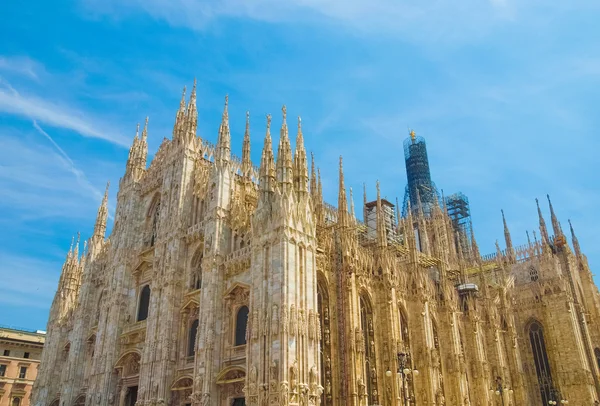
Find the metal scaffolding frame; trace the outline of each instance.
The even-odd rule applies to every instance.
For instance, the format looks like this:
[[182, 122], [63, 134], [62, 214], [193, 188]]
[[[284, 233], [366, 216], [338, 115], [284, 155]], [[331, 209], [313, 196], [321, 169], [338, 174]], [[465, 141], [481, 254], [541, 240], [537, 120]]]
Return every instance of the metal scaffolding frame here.
[[451, 218], [454, 230], [458, 235], [458, 241], [456, 241], [457, 249], [460, 248], [464, 256], [470, 254], [471, 242], [471, 216], [468, 197], [461, 192], [457, 192], [445, 198], [449, 217]]

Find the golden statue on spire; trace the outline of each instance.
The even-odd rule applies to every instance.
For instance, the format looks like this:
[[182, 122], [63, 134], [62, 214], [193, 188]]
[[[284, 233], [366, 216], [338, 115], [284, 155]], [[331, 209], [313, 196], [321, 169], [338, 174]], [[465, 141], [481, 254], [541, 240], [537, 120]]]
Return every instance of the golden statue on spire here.
[[411, 130], [409, 134], [413, 142], [414, 140], [415, 142], [416, 136], [416, 134], [414, 130]]

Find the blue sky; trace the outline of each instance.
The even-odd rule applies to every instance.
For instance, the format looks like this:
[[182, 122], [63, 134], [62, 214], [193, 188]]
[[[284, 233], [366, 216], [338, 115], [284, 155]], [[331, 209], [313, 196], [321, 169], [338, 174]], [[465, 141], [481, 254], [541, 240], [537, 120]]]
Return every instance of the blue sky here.
[[277, 0], [57, 0], [53, 2], [34, 0], [24, 4], [8, 0], [0, 3], [0, 148], [0, 323], [43, 330], [68, 245], [76, 231], [89, 238], [106, 180], [111, 180], [110, 203], [114, 211], [116, 189], [137, 124], [149, 115], [149, 150], [154, 154], [163, 137], [170, 137], [182, 87], [198, 79], [199, 136], [215, 142], [225, 94], [229, 94], [233, 151], [240, 156], [246, 109], [251, 113], [253, 162], [258, 165], [267, 113], [273, 113], [275, 126], [280, 124], [280, 106], [285, 103], [290, 116], [302, 115], [306, 148], [314, 152], [323, 175], [325, 200], [336, 204], [338, 155], [343, 154], [347, 186], [353, 186], [356, 205], [361, 202], [364, 181], [373, 199], [377, 179], [387, 199], [402, 198], [406, 181], [402, 147], [408, 126], [427, 139], [434, 182], [448, 194], [459, 190], [469, 196], [478, 242], [483, 253], [494, 252], [494, 240], [503, 240], [500, 208], [505, 211], [515, 244], [526, 243], [525, 230], [537, 229], [535, 198], [541, 198], [549, 222], [545, 194], [549, 193], [564, 227], [571, 218], [592, 267], [600, 266], [600, 248], [594, 242], [600, 204], [598, 141], [600, 93], [600, 6], [597, 1], [548, 2], [539, 0], [292, 0], [285, 2]]

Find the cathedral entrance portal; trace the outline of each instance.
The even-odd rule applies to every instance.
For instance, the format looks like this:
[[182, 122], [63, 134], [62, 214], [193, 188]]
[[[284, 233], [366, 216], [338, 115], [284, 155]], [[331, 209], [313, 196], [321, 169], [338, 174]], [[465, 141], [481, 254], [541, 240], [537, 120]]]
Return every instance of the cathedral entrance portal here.
[[237, 398], [233, 400], [232, 406], [244, 406], [246, 405], [245, 400], [245, 398]]

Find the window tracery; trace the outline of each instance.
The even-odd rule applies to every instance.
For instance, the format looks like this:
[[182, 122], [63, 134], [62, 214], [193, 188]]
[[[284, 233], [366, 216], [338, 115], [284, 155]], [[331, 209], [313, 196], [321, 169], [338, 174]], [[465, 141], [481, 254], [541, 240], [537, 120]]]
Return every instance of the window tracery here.
[[530, 324], [528, 329], [528, 333], [534, 361], [540, 392], [540, 394], [543, 404], [548, 404], [552, 392], [554, 391], [552, 377], [544, 336], [542, 325], [537, 320], [533, 320]]

